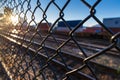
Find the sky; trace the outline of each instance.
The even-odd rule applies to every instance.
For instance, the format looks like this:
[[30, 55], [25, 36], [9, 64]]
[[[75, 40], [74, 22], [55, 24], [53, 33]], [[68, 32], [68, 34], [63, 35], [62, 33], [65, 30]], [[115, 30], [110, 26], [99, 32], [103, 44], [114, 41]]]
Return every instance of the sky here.
[[[102, 23], [104, 17], [105, 18], [109, 18], [120, 17], [120, 0], [103, 0], [96, 6], [95, 10], [96, 8], [96, 13], [95, 15], [99, 18]], [[64, 14], [64, 19], [67, 20], [82, 20], [91, 13], [89, 13], [89, 8], [84, 5], [80, 0], [71, 0], [70, 2], [65, 9], [64, 12], [65, 16]], [[49, 8], [46, 14], [47, 14], [47, 17], [48, 21], [53, 22], [57, 19], [58, 16], [59, 18], [59, 10], [52, 4]], [[84, 25], [85, 26], [91, 26], [97, 24], [92, 18], [91, 19], [87, 21]], [[55, 0], [55, 1], [60, 7], [61, 8], [62, 8], [67, 0]], [[49, 1], [50, 0], [41, 0], [41, 6], [44, 10], [46, 6]], [[85, 0], [88, 2], [92, 5], [97, 1], [95, 0]], [[34, 6], [34, 4], [31, 5]], [[33, 3], [32, 1], [31, 3]]]
[[[96, 8], [96, 12], [95, 16], [97, 16], [100, 20], [102, 23], [104, 17], [105, 18], [109, 18], [120, 17], [120, 0], [103, 0], [96, 6], [95, 10]], [[90, 14], [89, 11], [90, 11], [88, 7], [85, 7], [87, 6], [80, 1], [82, 0], [71, 0], [70, 2], [64, 10], [63, 13], [64, 11], [64, 19], [67, 20], [82, 20]], [[59, 13], [60, 11], [53, 5], [55, 4], [51, 4], [46, 13], [47, 17], [47, 20], [52, 23], [54, 23], [54, 21], [59, 17]], [[38, 8], [34, 14], [35, 16], [35, 21], [37, 22], [41, 21], [43, 12], [39, 9]], [[91, 26], [97, 24], [97, 23], [94, 19], [90, 18], [85, 24], [82, 25], [87, 26]], [[47, 6], [50, 0], [38, 0], [41, 2], [41, 6], [44, 11]], [[68, 0], [55, 0], [56, 4], [58, 4], [60, 8], [62, 8], [66, 2]], [[31, 10], [33, 11], [35, 9], [37, 0], [31, 0], [30, 4], [31, 6]], [[31, 19], [32, 14], [31, 12], [27, 12], [27, 15], [28, 23]], [[85, 0], [88, 2], [92, 5], [97, 1], [95, 0]], [[27, 2], [26, 2], [23, 7], [25, 8], [23, 9], [27, 9]]]

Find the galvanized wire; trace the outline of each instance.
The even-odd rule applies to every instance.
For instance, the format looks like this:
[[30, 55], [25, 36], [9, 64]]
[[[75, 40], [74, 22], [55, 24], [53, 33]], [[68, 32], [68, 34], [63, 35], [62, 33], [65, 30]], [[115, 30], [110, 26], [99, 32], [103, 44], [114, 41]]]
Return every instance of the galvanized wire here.
[[[10, 32], [14, 29], [18, 30], [19, 31], [15, 34], [18, 36], [22, 36], [21, 37], [23, 41], [19, 42], [19, 39], [18, 41], [19, 45], [16, 44], [9, 41], [5, 40], [3, 49], [2, 59], [3, 63], [5, 63], [7, 70], [9, 73], [10, 78], [14, 80], [60, 80], [60, 79], [67, 80], [67, 79], [70, 80], [76, 79], [74, 75], [71, 75], [79, 72], [86, 67], [89, 69], [92, 74], [93, 79], [97, 80], [98, 78], [96, 75], [95, 71], [91, 64], [88, 62], [99, 56], [103, 54], [113, 48], [115, 48], [119, 51], [120, 51], [120, 47], [118, 46], [119, 36], [120, 38], [120, 33], [115, 34], [101, 22], [97, 16], [95, 16], [96, 12], [97, 12], [95, 8], [97, 7], [102, 0], [96, 0], [96, 2], [92, 5], [85, 0], [80, 0], [89, 10], [89, 15], [88, 15], [80, 22], [76, 25], [74, 29], [71, 29], [71, 28], [64, 18], [65, 15], [68, 15], [63, 12], [65, 11], [69, 4], [70, 4], [71, 0], [66, 0], [62, 7], [56, 3], [56, 0], [52, 0], [48, 1], [48, 2], [45, 8], [44, 9], [41, 5], [43, 4], [44, 5], [41, 0], [35, 0], [34, 9], [32, 3], [33, 1], [31, 0], [4, 0], [0, 6], [2, 9], [2, 7], [6, 7], [12, 10], [12, 15], [16, 16], [17, 15], [19, 20], [18, 25], [4, 25], [8, 28], [3, 30], [4, 34], [8, 33], [8, 35], [9, 35], [13, 34]], [[76, 31], [86, 22], [90, 19], [91, 18], [92, 18], [100, 25], [110, 34], [107, 35], [111, 36], [111, 44], [105, 48], [101, 51], [97, 52], [97, 53], [90, 56], [86, 53], [82, 47], [78, 42], [75, 36], [76, 36], [75, 31]], [[69, 67], [66, 62], [61, 53], [61, 49], [71, 41], [73, 41], [74, 44], [76, 44], [78, 49], [82, 52], [84, 56], [84, 61], [83, 59], [84, 64], [72, 70], [69, 69]], [[63, 42], [61, 43], [60, 44], [55, 35], [54, 29], [59, 21], [63, 21], [67, 28], [70, 30], [68, 38]], [[59, 15], [53, 23], [51, 26], [49, 23], [50, 21], [46, 18], [48, 17], [47, 12], [49, 10], [50, 6], [54, 6], [58, 11]], [[55, 69], [56, 66], [53, 65], [53, 60], [57, 57], [59, 57], [64, 66], [66, 72], [64, 73], [59, 73], [57, 70], [57, 68]], [[45, 47], [47, 46], [46, 41], [52, 37], [55, 42], [55, 43], [57, 46], [57, 48], [52, 52], [52, 56], [49, 54], [51, 54], [47, 48]], [[39, 46], [36, 50], [31, 52], [30, 50], [32, 45], [35, 40], [36, 36], [41, 39], [39, 42]], [[41, 23], [45, 23], [49, 26], [50, 26], [49, 30], [47, 31], [47, 35], [43, 34], [43, 32], [39, 30], [39, 26], [43, 24]], [[39, 19], [39, 22], [36, 21], [37, 18], [35, 14], [37, 11], [37, 10], [41, 11], [41, 15], [42, 19]], [[32, 22], [34, 24], [35, 28], [31, 33], [31, 26]], [[46, 55], [47, 57], [48, 58], [44, 58], [39, 55], [41, 53], [40, 52]], [[29, 41], [26, 45], [26, 41], [29, 35]], [[50, 16], [54, 16], [54, 13], [53, 15]], [[23, 28], [26, 27], [25, 29]], [[26, 23], [27, 21], [27, 25]]]

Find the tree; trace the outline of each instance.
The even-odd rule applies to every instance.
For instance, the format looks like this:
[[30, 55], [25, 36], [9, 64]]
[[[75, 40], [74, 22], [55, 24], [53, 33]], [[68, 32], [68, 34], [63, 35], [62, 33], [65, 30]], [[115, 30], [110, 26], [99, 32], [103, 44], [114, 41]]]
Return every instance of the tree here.
[[4, 7], [4, 15], [7, 15], [5, 16], [10, 17], [12, 14], [12, 9], [8, 7]]
[[2, 18], [4, 16], [1, 12], [0, 14], [0, 18]]
[[0, 25], [2, 28], [5, 27], [3, 28], [11, 26], [11, 20], [10, 19], [12, 15], [12, 9], [8, 7], [4, 7], [4, 10], [3, 11], [5, 12], [1, 13], [0, 14], [0, 19], [1, 17], [0, 21]]

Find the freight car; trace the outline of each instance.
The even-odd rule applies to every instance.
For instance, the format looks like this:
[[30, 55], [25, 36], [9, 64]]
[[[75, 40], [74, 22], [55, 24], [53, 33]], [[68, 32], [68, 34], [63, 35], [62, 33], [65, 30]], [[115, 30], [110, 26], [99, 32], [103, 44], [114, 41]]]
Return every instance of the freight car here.
[[[108, 32], [103, 29], [103, 28], [99, 26], [100, 27], [96, 26], [90, 27], [85, 27], [85, 29], [82, 25], [81, 27], [74, 32], [74, 33], [76, 36], [85, 37], [92, 37], [96, 38], [109, 39], [111, 37], [108, 33]], [[66, 24], [62, 21], [58, 22], [58, 24], [55, 30], [56, 33], [59, 34], [65, 35], [69, 35], [70, 29], [66, 26], [68, 25], [64, 25]], [[71, 29], [74, 29], [77, 24], [80, 23], [81, 20], [77, 20], [79, 21], [66, 21], [66, 22]], [[114, 34], [118, 32], [120, 32], [120, 27], [108, 27]]]
[[[107, 31], [105, 31], [102, 27], [98, 26], [88, 27], [83, 27], [83, 25], [79, 26], [79, 28], [73, 33], [77, 36], [83, 37], [87, 37], [102, 38], [107, 39], [111, 37], [109, 36]], [[61, 21], [60, 20], [56, 26], [55, 25], [54, 31], [56, 34], [63, 35], [69, 35], [70, 31], [74, 29], [82, 20], [73, 20], [69, 21], [65, 21], [67, 22]], [[111, 31], [113, 31], [114, 34], [118, 32], [120, 32], [120, 28], [118, 24], [119, 24], [119, 21], [118, 21], [114, 23], [110, 22], [115, 25], [114, 27], [108, 26], [109, 20], [108, 19], [104, 19], [103, 22], [107, 28], [108, 27]], [[38, 26], [38, 31], [45, 33], [47, 33], [49, 29], [52, 24], [50, 23], [39, 23]], [[36, 27], [37, 26], [32, 27], [34, 26], [30, 26], [31, 31], [33, 31]]]
[[[81, 21], [82, 20], [73, 20], [69, 21], [63, 22], [65, 21], [59, 21], [55, 29], [55, 31], [57, 34], [61, 34], [68, 35], [70, 31], [74, 29]], [[82, 27], [84, 26], [79, 26], [81, 27], [74, 32], [81, 32], [83, 28]]]
[[39, 23], [38, 26], [38, 30], [42, 32], [48, 32], [49, 29], [51, 25], [51, 23]]
[[34, 32], [37, 28], [37, 32], [38, 31], [42, 33], [47, 33], [51, 25], [51, 23], [38, 23], [38, 26], [32, 25], [31, 24], [29, 28], [30, 30], [30, 31]]

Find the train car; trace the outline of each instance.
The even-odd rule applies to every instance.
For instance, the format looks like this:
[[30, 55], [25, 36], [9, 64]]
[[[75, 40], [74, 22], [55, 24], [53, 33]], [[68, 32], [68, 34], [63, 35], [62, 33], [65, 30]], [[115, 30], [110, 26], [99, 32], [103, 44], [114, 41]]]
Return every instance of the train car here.
[[49, 29], [51, 25], [51, 23], [39, 23], [38, 26], [38, 30], [42, 32], [48, 32]]
[[[66, 21], [67, 25], [66, 26], [65, 22], [61, 21], [59, 21], [56, 27], [55, 31], [58, 33], [63, 34], [67, 34], [65, 35], [69, 34], [70, 30], [69, 28], [73, 29], [82, 21], [80, 20], [72, 20], [70, 21]], [[80, 28], [75, 31], [78, 32], [82, 31], [82, 27], [84, 26], [80, 26]], [[69, 26], [69, 27], [68, 28], [68, 26]]]
[[115, 17], [117, 18], [104, 18], [103, 20], [103, 24], [107, 27], [112, 31], [114, 32], [112, 33], [115, 33], [120, 32], [120, 17]]
[[98, 34], [102, 32], [102, 28], [100, 27], [88, 27], [81, 32], [94, 33]]
[[84, 37], [99, 37], [100, 36], [102, 32], [102, 28], [100, 27], [85, 27], [83, 30], [83, 31], [77, 33], [77, 36]]
[[120, 32], [120, 28], [109, 28], [115, 33]]
[[[103, 29], [105, 28], [103, 28], [99, 25], [95, 25], [91, 27], [83, 27], [83, 25], [81, 26], [74, 32], [77, 36], [88, 37], [93, 37], [102, 38], [106, 38], [111, 37], [107, 34], [109, 33]], [[57, 34], [68, 35], [70, 31], [70, 28], [69, 30], [68, 26], [72, 29], [73, 29], [83, 20], [69, 20], [71, 21], [66, 21], [67, 25], [66, 25], [64, 21], [59, 21], [54, 30]], [[103, 24], [110, 29], [115, 33], [120, 32], [120, 19], [113, 19], [109, 18], [111, 19], [103, 19]], [[46, 24], [48, 23], [42, 23], [40, 24], [39, 22], [38, 29], [39, 31], [44, 32], [48, 32], [49, 29], [51, 25], [51, 23]]]

